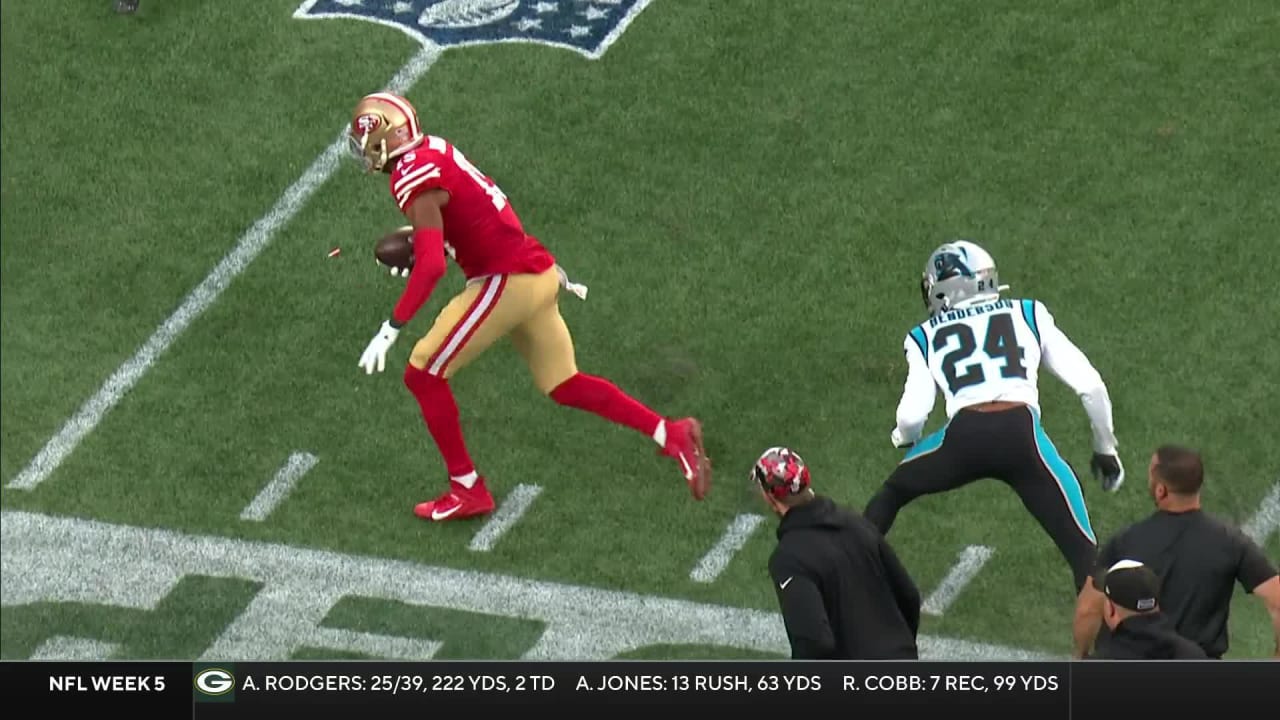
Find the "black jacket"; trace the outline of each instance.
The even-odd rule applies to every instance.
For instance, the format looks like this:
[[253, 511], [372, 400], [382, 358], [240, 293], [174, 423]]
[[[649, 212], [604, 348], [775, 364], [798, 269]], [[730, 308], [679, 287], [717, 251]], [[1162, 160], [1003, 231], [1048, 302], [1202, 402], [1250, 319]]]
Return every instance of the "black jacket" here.
[[1090, 657], [1098, 659], [1125, 660], [1163, 660], [1208, 659], [1207, 654], [1198, 644], [1178, 634], [1169, 619], [1159, 612], [1135, 615], [1125, 619], [1116, 626], [1104, 648], [1099, 648], [1098, 654]]
[[820, 496], [807, 503], [790, 509], [781, 520], [777, 532], [779, 542], [770, 559], [769, 568], [795, 659], [918, 659], [916, 636], [919, 626], [921, 598], [917, 587], [879, 530], [861, 516], [836, 505], [831, 499]]

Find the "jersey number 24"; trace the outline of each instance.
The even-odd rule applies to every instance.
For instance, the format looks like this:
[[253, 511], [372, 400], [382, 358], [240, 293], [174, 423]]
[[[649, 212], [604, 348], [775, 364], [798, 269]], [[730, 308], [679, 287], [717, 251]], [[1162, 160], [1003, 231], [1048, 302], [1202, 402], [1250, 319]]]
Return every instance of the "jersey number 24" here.
[[[933, 337], [933, 349], [940, 352], [948, 345], [953, 337], [958, 339], [958, 346], [942, 358], [941, 367], [953, 395], [965, 388], [983, 383], [987, 379], [981, 361], [975, 361], [962, 368], [960, 364], [971, 357], [978, 350], [973, 327], [963, 322], [943, 327]], [[1005, 378], [1027, 378], [1027, 372], [1022, 363], [1025, 351], [1018, 345], [1012, 315], [1005, 313], [990, 315], [982, 349], [988, 357], [1005, 361], [999, 374]]]

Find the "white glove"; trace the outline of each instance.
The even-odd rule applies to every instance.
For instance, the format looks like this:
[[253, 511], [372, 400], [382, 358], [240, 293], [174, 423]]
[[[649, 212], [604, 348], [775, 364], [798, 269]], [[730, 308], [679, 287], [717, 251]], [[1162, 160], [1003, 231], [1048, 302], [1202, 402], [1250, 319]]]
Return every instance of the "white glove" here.
[[915, 443], [913, 442], [906, 442], [899, 428], [895, 427], [891, 434], [891, 441], [894, 447], [900, 448], [909, 447]]
[[365, 370], [367, 374], [372, 374], [375, 370], [380, 373], [384, 370], [387, 353], [398, 337], [399, 329], [392, 327], [389, 321], [384, 321], [377, 334], [370, 342], [360, 358], [359, 366]]
[[391, 266], [386, 266], [378, 259], [377, 264], [382, 267], [388, 267], [390, 276], [397, 277], [407, 278], [410, 276], [411, 268], [399, 268]]

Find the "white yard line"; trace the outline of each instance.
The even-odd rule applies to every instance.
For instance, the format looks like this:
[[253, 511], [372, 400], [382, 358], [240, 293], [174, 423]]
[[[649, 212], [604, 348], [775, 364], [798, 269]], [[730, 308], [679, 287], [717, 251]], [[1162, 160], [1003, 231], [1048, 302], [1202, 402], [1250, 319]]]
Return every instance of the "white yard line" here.
[[[0, 605], [8, 607], [44, 602], [76, 602], [153, 611], [187, 575], [242, 578], [261, 583], [261, 589], [244, 610], [201, 655], [204, 660], [288, 660], [298, 648], [336, 642], [351, 646], [355, 638], [320, 625], [333, 606], [344, 597], [378, 598], [388, 601], [543, 622], [546, 630], [521, 657], [533, 660], [607, 660], [643, 647], [678, 645], [729, 647], [786, 655], [789, 649], [784, 625], [777, 611], [740, 608], [513, 576], [281, 544], [201, 535], [20, 511], [0, 510]], [[918, 641], [922, 660], [1029, 660], [1066, 659], [1019, 648], [921, 634]], [[357, 644], [383, 653], [428, 655], [431, 646], [400, 644], [398, 649], [377, 638], [364, 638]], [[46, 657], [58, 651], [73, 654], [106, 650], [65, 642], [61, 647], [45, 647]]]
[[501, 537], [518, 522], [543, 489], [536, 485], [521, 484], [516, 486], [502, 502], [496, 511], [479, 530], [470, 542], [469, 549], [473, 551], [489, 552]]
[[1277, 482], [1263, 501], [1258, 511], [1250, 521], [1243, 526], [1242, 530], [1260, 546], [1265, 544], [1270, 535], [1280, 530], [1280, 482]]
[[319, 628], [309, 641], [312, 646], [329, 650], [347, 651], [357, 653], [373, 658], [393, 660], [416, 661], [431, 660], [444, 644], [437, 641], [397, 637], [332, 628]]
[[993, 549], [985, 546], [972, 545], [965, 548], [960, 554], [958, 560], [931, 595], [922, 604], [921, 611], [929, 615], [941, 616], [956, 599], [967, 585], [977, 574], [993, 553]]
[[95, 661], [109, 660], [120, 648], [120, 644], [92, 639], [58, 635], [51, 637], [42, 642], [32, 653], [30, 660]]
[[690, 579], [702, 583], [711, 583], [722, 573], [734, 556], [745, 544], [751, 535], [764, 520], [763, 516], [755, 514], [743, 514], [735, 517], [717, 543], [701, 559], [690, 573]]
[[[268, 247], [280, 229], [290, 222], [308, 200], [334, 173], [347, 149], [344, 127], [343, 133], [321, 153], [301, 177], [288, 188], [271, 209], [251, 226], [232, 249], [137, 350], [131, 358], [124, 362], [43, 447], [29, 464], [8, 483], [7, 487], [26, 490], [34, 489], [54, 472], [83, 440], [142, 378], [190, 325], [218, 300], [223, 291]], [[390, 92], [404, 93], [429, 70], [442, 52], [438, 46], [425, 44], [391, 79], [387, 87]]]
[[310, 453], [299, 452], [291, 455], [269, 483], [264, 487], [250, 504], [244, 508], [240, 516], [240, 520], [264, 521], [280, 503], [285, 500], [301, 478], [318, 463], [318, 458]]

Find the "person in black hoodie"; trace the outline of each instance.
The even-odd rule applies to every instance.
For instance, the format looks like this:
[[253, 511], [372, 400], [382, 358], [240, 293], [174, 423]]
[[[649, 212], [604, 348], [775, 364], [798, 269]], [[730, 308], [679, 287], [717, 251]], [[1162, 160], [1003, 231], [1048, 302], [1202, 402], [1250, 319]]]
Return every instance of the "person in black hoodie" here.
[[1111, 630], [1111, 640], [1099, 654], [1090, 657], [1096, 659], [1125, 660], [1163, 660], [1208, 659], [1207, 654], [1198, 644], [1178, 634], [1169, 620], [1160, 610], [1159, 601], [1160, 579], [1152, 570], [1135, 560], [1124, 559], [1117, 562], [1108, 569], [1104, 581], [1106, 606], [1103, 619]]
[[882, 534], [865, 518], [812, 491], [810, 470], [798, 454], [787, 448], [777, 447], [765, 451], [752, 468], [752, 477], [770, 507], [781, 517], [777, 531], [778, 543], [767, 565], [781, 609], [793, 659], [918, 659], [917, 637], [921, 604], [920, 591]]

